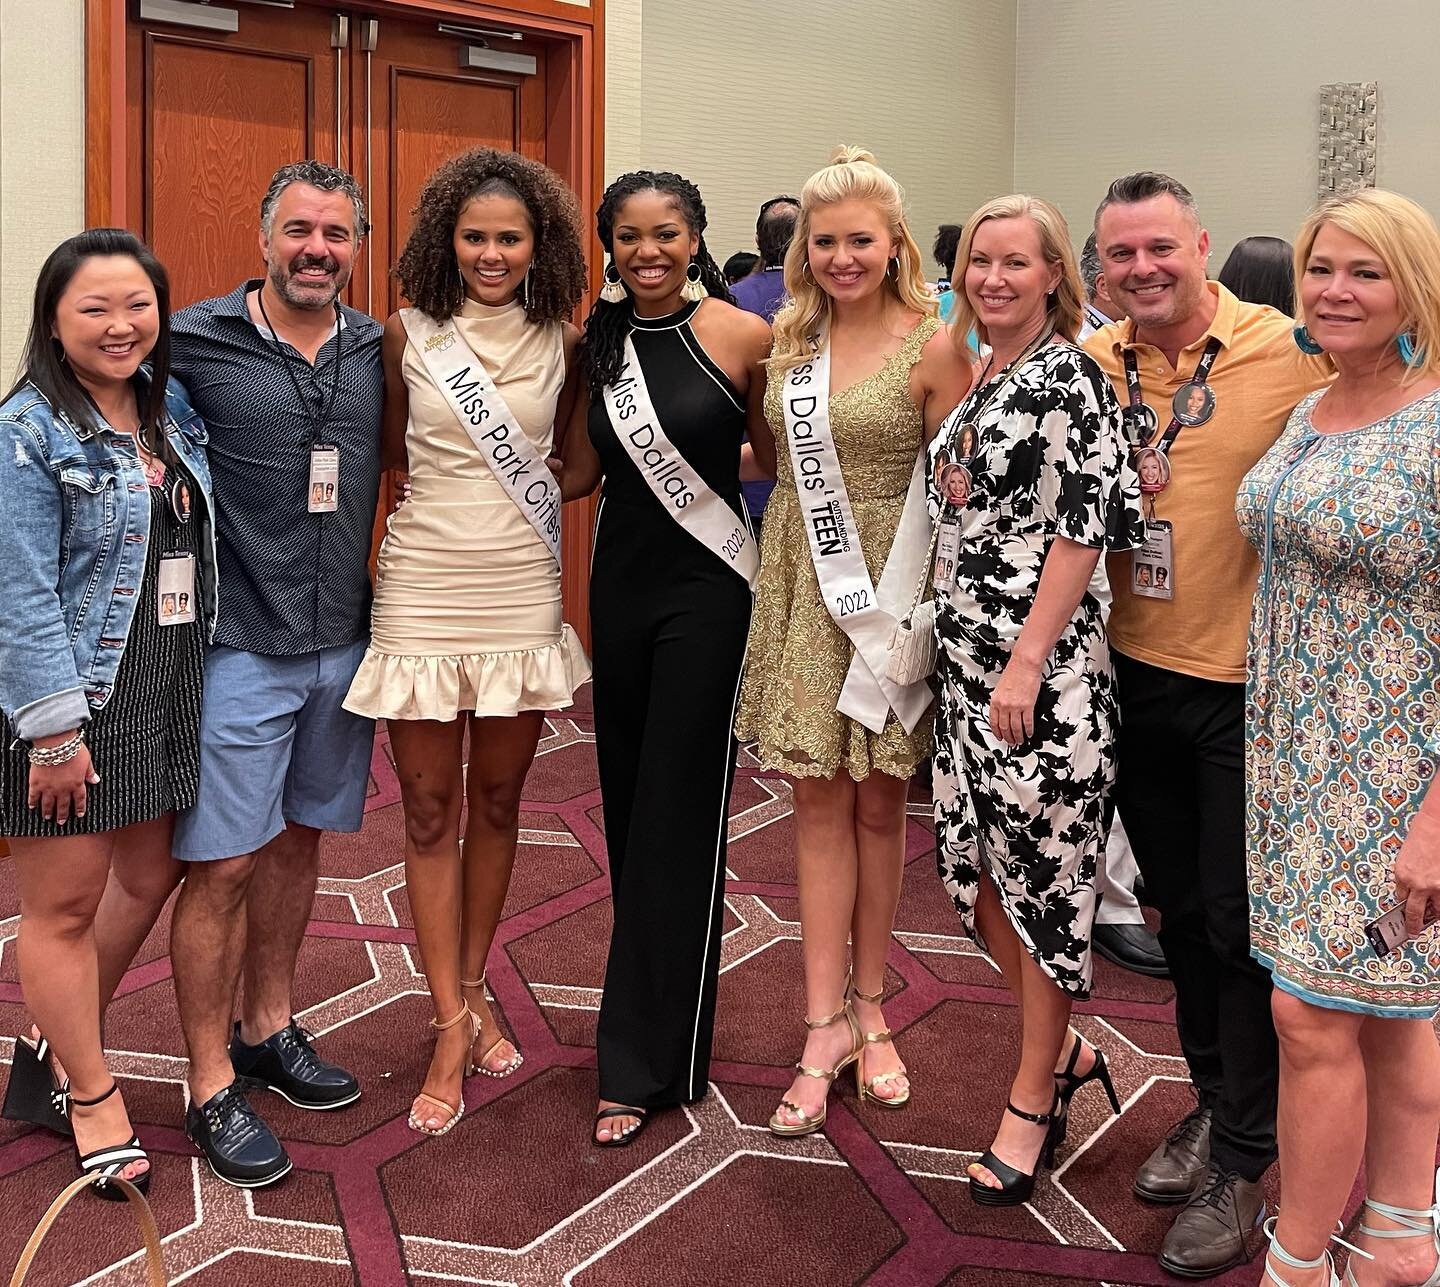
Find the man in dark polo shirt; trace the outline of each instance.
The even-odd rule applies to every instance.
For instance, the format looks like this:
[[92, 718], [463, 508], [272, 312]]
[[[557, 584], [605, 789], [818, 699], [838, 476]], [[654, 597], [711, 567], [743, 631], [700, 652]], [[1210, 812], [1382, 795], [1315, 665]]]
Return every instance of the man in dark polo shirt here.
[[[259, 241], [267, 276], [178, 312], [173, 322], [174, 370], [209, 429], [209, 458], [215, 486], [222, 605], [205, 673], [199, 793], [196, 806], [177, 820], [173, 852], [189, 864], [172, 922], [172, 957], [178, 1006], [190, 1060], [186, 1130], [221, 1180], [250, 1188], [272, 1183], [291, 1169], [284, 1147], [246, 1101], [240, 1074], [305, 1109], [333, 1109], [355, 1101], [361, 1092], [352, 1074], [321, 1059], [291, 1013], [296, 955], [311, 911], [322, 831], [360, 829], [374, 726], [341, 707], [367, 642], [370, 599], [368, 559], [379, 481], [379, 441], [383, 386], [380, 324], [338, 303], [366, 228], [362, 194], [350, 174], [312, 160], [278, 170], [261, 204]], [[239, 1021], [231, 1026], [242, 971], [244, 984]]]

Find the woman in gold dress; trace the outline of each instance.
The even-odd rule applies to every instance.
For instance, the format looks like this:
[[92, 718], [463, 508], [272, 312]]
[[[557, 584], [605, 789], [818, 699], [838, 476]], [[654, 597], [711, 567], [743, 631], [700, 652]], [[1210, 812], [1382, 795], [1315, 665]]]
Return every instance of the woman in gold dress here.
[[[923, 277], [920, 252], [905, 223], [901, 188], [864, 150], [844, 148], [803, 187], [799, 222], [785, 262], [785, 284], [792, 303], [776, 317], [767, 388], [753, 391], [752, 436], [761, 466], [778, 462], [778, 484], [768, 510], [759, 583], [737, 730], [742, 740], [754, 740], [761, 763], [792, 777], [808, 1032], [797, 1074], [769, 1125], [779, 1135], [805, 1134], [823, 1125], [829, 1085], [853, 1062], [861, 1095], [889, 1108], [907, 1103], [911, 1088], [881, 1011], [885, 966], [903, 869], [905, 803], [908, 778], [931, 751], [930, 715], [911, 711], [907, 724], [886, 710], [873, 729], [840, 710], [856, 650], [822, 594], [794, 470], [782, 403], [782, 385], [817, 352], [829, 355], [829, 425], [870, 583], [880, 583], [916, 473], [917, 454], [969, 388], [971, 371], [944, 334]], [[910, 561], [918, 567], [925, 557], [926, 523]]]

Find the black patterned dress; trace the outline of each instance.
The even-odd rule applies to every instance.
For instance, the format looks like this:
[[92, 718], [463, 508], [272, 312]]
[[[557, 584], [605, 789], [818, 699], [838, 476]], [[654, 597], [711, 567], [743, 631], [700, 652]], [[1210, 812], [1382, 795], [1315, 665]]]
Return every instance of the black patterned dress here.
[[[1142, 528], [1138, 483], [1125, 455], [1118, 404], [1108, 378], [1090, 357], [1068, 343], [1054, 343], [1024, 361], [1006, 387], [980, 386], [946, 419], [930, 448], [932, 463], [943, 449], [954, 454], [960, 426], [974, 418], [978, 429], [968, 500], [947, 513], [961, 524], [955, 589], [936, 592], [939, 685], [933, 779], [939, 870], [969, 935], [977, 938], [974, 910], [982, 872], [989, 873], [1016, 934], [1035, 960], [1063, 991], [1079, 999], [1088, 995], [1091, 979], [1090, 935], [1096, 906], [1095, 875], [1108, 835], [1118, 705], [1104, 623], [1110, 602], [1103, 561], [1046, 663], [1036, 701], [1034, 736], [1013, 749], [993, 734], [988, 717], [991, 697], [1035, 598], [1045, 557], [1056, 535], [1096, 548], [1123, 549], [1139, 543]], [[940, 503], [931, 467], [929, 488], [932, 516]]]

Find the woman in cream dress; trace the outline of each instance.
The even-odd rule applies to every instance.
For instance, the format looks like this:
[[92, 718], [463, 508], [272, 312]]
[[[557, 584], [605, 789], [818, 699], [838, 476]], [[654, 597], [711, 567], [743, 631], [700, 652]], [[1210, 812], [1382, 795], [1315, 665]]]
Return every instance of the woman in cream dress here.
[[[517, 844], [519, 800], [547, 710], [568, 706], [590, 667], [572, 630], [562, 622], [560, 570], [547, 545], [503, 486], [429, 373], [400, 313], [386, 323], [386, 463], [409, 469], [411, 495], [391, 518], [379, 560], [371, 644], [345, 702], [347, 709], [387, 721], [405, 811], [407, 892], [433, 1005], [436, 1046], [409, 1124], [427, 1134], [444, 1133], [463, 1114], [462, 1081], [470, 1070], [504, 1078], [520, 1067], [521, 1055], [499, 1029], [484, 988], [486, 959], [505, 898]], [[552, 451], [554, 424], [564, 422], [575, 391], [570, 374], [578, 333], [566, 320], [584, 292], [584, 270], [575, 197], [551, 170], [514, 154], [479, 147], [448, 162], [428, 181], [396, 273], [413, 305], [410, 324], [454, 323], [541, 460]], [[468, 805], [462, 850], [461, 806]]]

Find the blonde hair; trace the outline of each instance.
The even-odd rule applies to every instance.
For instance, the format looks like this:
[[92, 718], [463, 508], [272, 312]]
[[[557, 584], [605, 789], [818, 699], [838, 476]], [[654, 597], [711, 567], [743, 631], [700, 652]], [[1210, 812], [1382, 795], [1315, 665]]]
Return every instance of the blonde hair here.
[[892, 279], [887, 267], [885, 289], [890, 291], [908, 310], [932, 317], [937, 310], [924, 275], [922, 254], [907, 225], [903, 210], [904, 194], [899, 184], [877, 164], [872, 154], [858, 147], [841, 146], [834, 152], [828, 165], [808, 178], [801, 191], [799, 216], [784, 262], [784, 283], [791, 302], [774, 318], [774, 346], [770, 360], [772, 372], [784, 372], [809, 357], [809, 339], [829, 323], [831, 299], [815, 281], [808, 264], [808, 240], [811, 218], [815, 209], [849, 200], [865, 201], [876, 207], [892, 238], [898, 243], [897, 270]]
[[1416, 354], [1400, 383], [1404, 384], [1417, 377], [1440, 378], [1440, 230], [1429, 213], [1413, 200], [1388, 190], [1363, 189], [1325, 200], [1306, 220], [1297, 235], [1295, 247], [1296, 317], [1304, 321], [1300, 291], [1313, 245], [1320, 228], [1328, 223], [1360, 239], [1375, 252], [1392, 276], [1402, 317], [1400, 334], [1409, 334]]
[[981, 322], [965, 291], [964, 280], [976, 234], [984, 223], [992, 220], [1028, 216], [1035, 225], [1039, 234], [1042, 255], [1048, 265], [1060, 265], [1061, 274], [1048, 305], [1046, 324], [1056, 334], [1073, 342], [1079, 333], [1085, 296], [1066, 221], [1058, 209], [1043, 199], [1023, 194], [1015, 194], [992, 199], [983, 205], [967, 220], [958, 253], [953, 283], [956, 301], [950, 324], [952, 341], [963, 357], [969, 353], [968, 336], [973, 328], [983, 342], [989, 343], [988, 329]]

